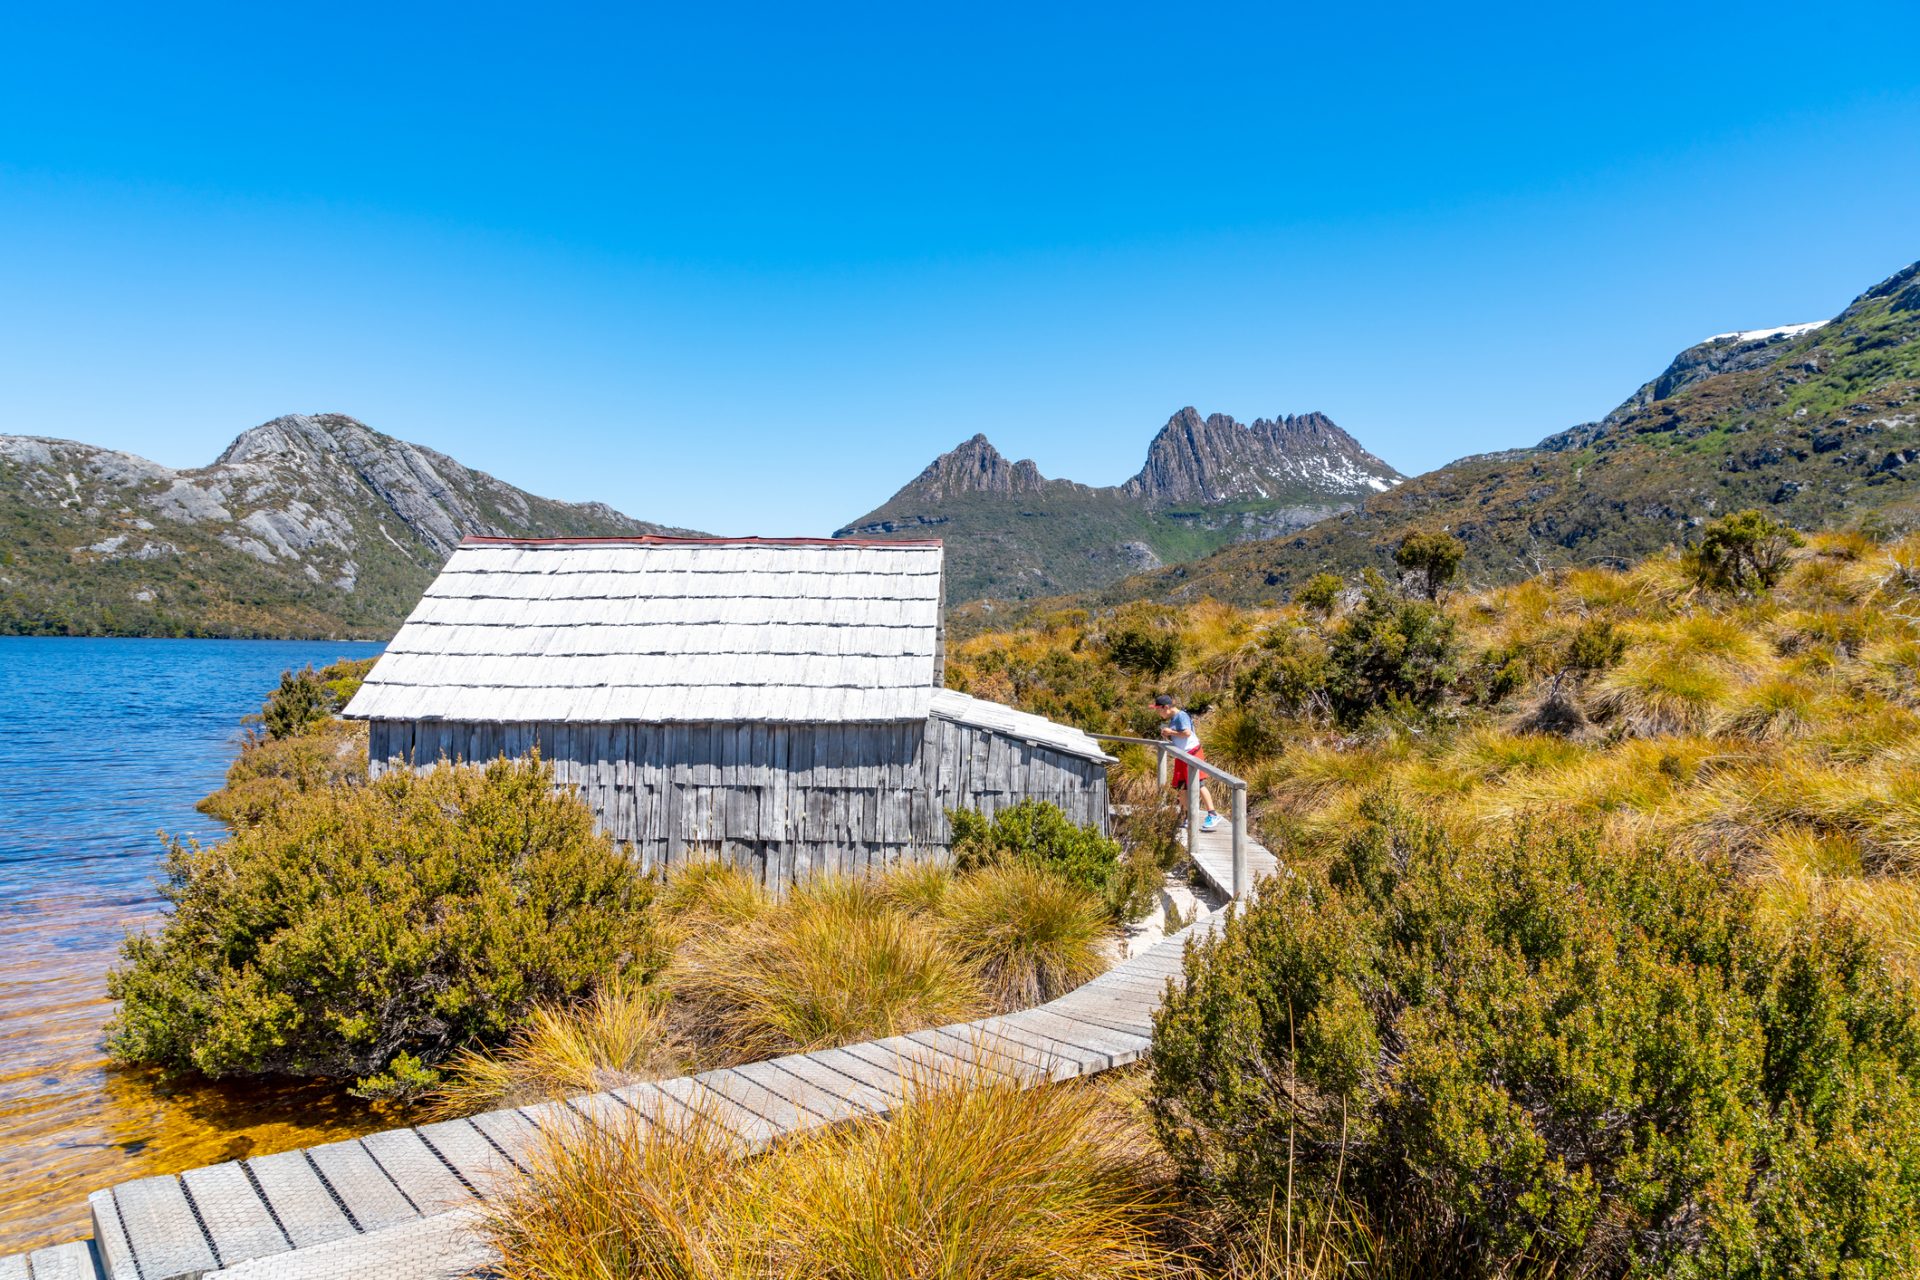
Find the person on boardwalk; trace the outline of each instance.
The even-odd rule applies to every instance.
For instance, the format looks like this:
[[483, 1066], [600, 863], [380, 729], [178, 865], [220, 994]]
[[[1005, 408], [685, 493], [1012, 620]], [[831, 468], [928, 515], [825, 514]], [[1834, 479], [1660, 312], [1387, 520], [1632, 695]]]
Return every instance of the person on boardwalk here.
[[[1176, 706], [1171, 695], [1159, 694], [1153, 700], [1154, 709], [1164, 722], [1159, 734], [1175, 747], [1199, 759], [1205, 759], [1190, 713]], [[1205, 811], [1201, 830], [1214, 830], [1219, 820], [1210, 791], [1206, 784], [1206, 775], [1196, 770], [1191, 784], [1197, 789]], [[1175, 759], [1170, 780], [1173, 790], [1184, 790], [1189, 784], [1189, 767], [1186, 761]]]

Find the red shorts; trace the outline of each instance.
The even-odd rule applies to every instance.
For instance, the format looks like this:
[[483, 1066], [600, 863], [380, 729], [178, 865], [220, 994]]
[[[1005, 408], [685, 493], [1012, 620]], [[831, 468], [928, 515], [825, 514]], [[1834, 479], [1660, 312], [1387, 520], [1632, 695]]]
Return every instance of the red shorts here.
[[[1176, 789], [1183, 789], [1187, 787], [1189, 767], [1186, 761], [1175, 758], [1173, 762], [1171, 778], [1171, 786]], [[1204, 750], [1196, 748], [1187, 754], [1204, 761]], [[1204, 785], [1207, 775], [1203, 772], [1198, 772], [1197, 783]]]

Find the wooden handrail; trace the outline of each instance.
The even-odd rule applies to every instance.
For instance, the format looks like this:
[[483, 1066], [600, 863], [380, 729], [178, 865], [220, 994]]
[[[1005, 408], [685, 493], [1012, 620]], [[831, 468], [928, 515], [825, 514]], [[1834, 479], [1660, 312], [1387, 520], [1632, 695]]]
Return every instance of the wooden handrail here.
[[[1155, 749], [1160, 782], [1167, 781], [1167, 761], [1170, 756], [1187, 764], [1191, 775], [1200, 773], [1231, 788], [1232, 897], [1236, 900], [1244, 898], [1249, 887], [1246, 854], [1247, 830], [1247, 782], [1220, 770], [1213, 763], [1197, 757], [1164, 741], [1126, 736], [1094, 733], [1089, 735], [1098, 741], [1146, 746]], [[1191, 854], [1197, 851], [1201, 828], [1198, 778], [1187, 787], [1188, 821], [1188, 848]]]
[[1173, 758], [1181, 760], [1206, 773], [1210, 779], [1214, 779], [1234, 789], [1244, 789], [1249, 785], [1246, 781], [1220, 769], [1216, 763], [1196, 757], [1164, 741], [1118, 735], [1092, 733], [1087, 735], [1099, 741], [1140, 745], [1154, 748]]

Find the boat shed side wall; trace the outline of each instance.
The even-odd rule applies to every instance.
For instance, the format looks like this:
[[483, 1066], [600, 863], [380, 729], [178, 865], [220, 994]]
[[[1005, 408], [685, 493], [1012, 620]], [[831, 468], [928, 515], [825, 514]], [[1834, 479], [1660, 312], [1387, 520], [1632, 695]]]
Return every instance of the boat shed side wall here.
[[967, 807], [989, 814], [1030, 797], [1055, 803], [1075, 822], [1108, 830], [1107, 764], [986, 728], [933, 716], [923, 721], [837, 724], [566, 722], [509, 723], [371, 719], [368, 758], [376, 774], [398, 763], [426, 767], [442, 759], [469, 762], [523, 756], [536, 748], [554, 767], [558, 783], [577, 787], [603, 827], [650, 871], [720, 855], [774, 889], [819, 872], [856, 872], [946, 855], [951, 835], [946, 810]]

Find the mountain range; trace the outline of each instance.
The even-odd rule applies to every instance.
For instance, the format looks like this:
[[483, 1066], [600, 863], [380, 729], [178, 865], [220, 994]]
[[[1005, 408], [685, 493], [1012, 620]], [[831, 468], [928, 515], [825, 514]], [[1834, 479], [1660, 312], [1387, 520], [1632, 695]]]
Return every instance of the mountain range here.
[[75, 442], [29, 436], [0, 436], [0, 633], [265, 636], [385, 638], [397, 627], [463, 535], [533, 536], [675, 532], [596, 504], [570, 504], [537, 497], [429, 449], [392, 438], [342, 414], [286, 415], [244, 432], [209, 466], [178, 471], [130, 454]]
[[1275, 536], [1349, 510], [1363, 497], [1393, 488], [1405, 478], [1319, 412], [1242, 424], [1226, 414], [1202, 416], [1190, 406], [1175, 413], [1151, 440], [1141, 470], [1121, 485], [1101, 487], [1044, 477], [1030, 459], [1010, 463], [982, 433], [938, 458], [880, 507], [837, 531], [837, 537], [942, 537], [947, 543], [947, 592], [950, 603], [985, 597], [1020, 599], [1100, 587], [1137, 571], [1190, 560], [1231, 543]]
[[[1832, 320], [1716, 335], [1687, 349], [1604, 418], [1550, 434], [1534, 446], [1469, 457], [1417, 477], [1405, 478], [1319, 412], [1244, 423], [1183, 408], [1151, 439], [1142, 468], [1123, 484], [1098, 487], [1043, 476], [1031, 460], [1010, 461], [980, 434], [939, 457], [884, 504], [839, 530], [841, 536], [945, 538], [949, 595], [964, 629], [1047, 607], [1213, 597], [1245, 603], [1281, 597], [1314, 572], [1391, 568], [1393, 548], [1412, 530], [1448, 530], [1466, 545], [1466, 574], [1484, 582], [1519, 576], [1548, 565], [1623, 562], [1682, 542], [1714, 515], [1760, 505], [1796, 527], [1920, 520], [1920, 262], [1866, 291]], [[683, 533], [597, 505], [546, 500], [340, 414], [286, 415], [242, 433], [212, 465], [178, 471], [124, 452], [35, 436], [0, 436], [0, 633], [384, 637], [395, 629], [460, 537]]]

